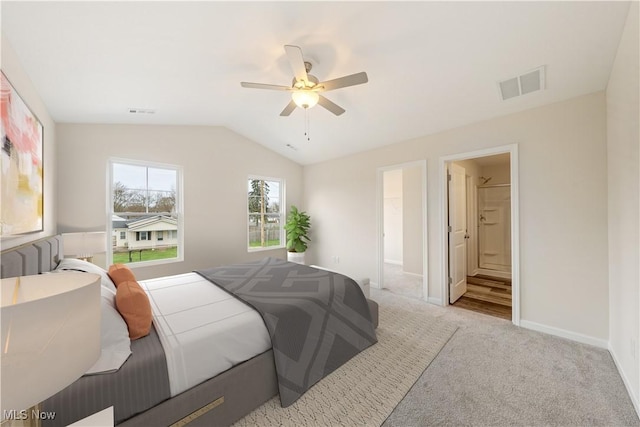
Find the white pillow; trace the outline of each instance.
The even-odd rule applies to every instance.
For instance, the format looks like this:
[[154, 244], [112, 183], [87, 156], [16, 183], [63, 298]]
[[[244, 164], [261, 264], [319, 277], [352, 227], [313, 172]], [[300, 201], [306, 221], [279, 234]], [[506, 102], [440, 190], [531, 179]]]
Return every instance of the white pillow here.
[[111, 290], [115, 296], [116, 287], [106, 271], [97, 265], [83, 260], [72, 258], [64, 258], [59, 263], [55, 270], [56, 271], [77, 271], [97, 274], [101, 276], [101, 285]]
[[87, 371], [85, 375], [102, 373], [116, 372], [131, 354], [129, 335], [127, 325], [115, 307], [115, 293], [104, 286], [101, 289], [101, 355], [97, 362]]
[[84, 272], [98, 274], [101, 278], [101, 355], [97, 362], [87, 371], [85, 375], [114, 372], [118, 370], [131, 354], [129, 333], [126, 323], [116, 308], [115, 303], [116, 287], [105, 270], [94, 264], [82, 260], [71, 258], [64, 258], [52, 273], [64, 271], [76, 272], [80, 275]]

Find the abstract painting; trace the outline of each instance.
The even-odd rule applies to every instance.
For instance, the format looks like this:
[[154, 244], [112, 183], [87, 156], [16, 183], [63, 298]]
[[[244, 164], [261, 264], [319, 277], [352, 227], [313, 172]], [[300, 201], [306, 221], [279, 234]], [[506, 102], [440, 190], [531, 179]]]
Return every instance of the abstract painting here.
[[43, 187], [44, 183], [43, 156], [43, 128], [41, 123], [22, 100], [4, 74], [1, 72], [0, 99], [1, 118], [0, 129], [0, 152], [1, 160], [0, 183], [0, 236], [4, 237], [43, 230]]

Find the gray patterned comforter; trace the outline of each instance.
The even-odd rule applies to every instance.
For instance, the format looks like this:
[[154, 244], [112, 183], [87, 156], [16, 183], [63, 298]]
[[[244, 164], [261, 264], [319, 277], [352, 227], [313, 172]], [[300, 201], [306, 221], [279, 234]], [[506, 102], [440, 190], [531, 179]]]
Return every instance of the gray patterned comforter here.
[[377, 342], [367, 302], [361, 290], [353, 280], [343, 275], [273, 258], [266, 258], [259, 261], [196, 271], [202, 276], [244, 301], [260, 313], [266, 325], [271, 337], [278, 380], [281, 405], [286, 407], [292, 404], [309, 388], [363, 350]]

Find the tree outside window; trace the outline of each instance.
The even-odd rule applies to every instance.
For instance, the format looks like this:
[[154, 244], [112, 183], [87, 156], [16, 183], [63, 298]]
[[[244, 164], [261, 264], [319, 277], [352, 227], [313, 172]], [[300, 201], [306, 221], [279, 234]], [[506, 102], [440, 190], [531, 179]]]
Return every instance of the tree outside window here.
[[248, 182], [248, 243], [249, 249], [271, 248], [283, 246], [283, 222], [281, 208], [283, 200], [284, 181], [279, 179], [256, 177], [249, 177]]

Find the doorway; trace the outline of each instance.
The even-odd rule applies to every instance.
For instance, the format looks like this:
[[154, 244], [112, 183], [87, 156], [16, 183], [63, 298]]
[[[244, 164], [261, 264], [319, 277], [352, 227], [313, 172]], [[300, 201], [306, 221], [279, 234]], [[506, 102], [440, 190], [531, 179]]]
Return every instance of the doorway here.
[[453, 305], [512, 320], [515, 325], [519, 324], [519, 286], [518, 215], [517, 146], [513, 145], [441, 158], [441, 169], [443, 174], [442, 199], [444, 229], [443, 238], [443, 305]]
[[426, 161], [418, 161], [378, 169], [378, 280], [375, 287], [387, 289], [395, 293], [419, 299], [427, 299], [426, 250]]

